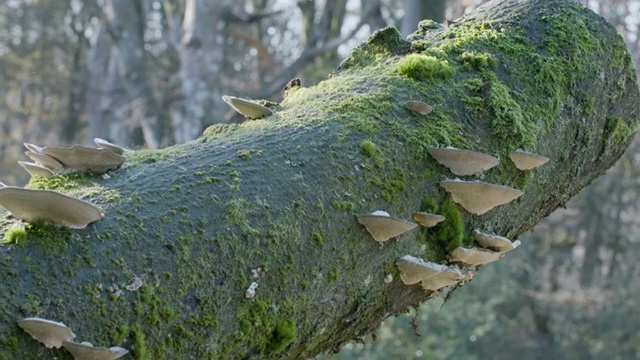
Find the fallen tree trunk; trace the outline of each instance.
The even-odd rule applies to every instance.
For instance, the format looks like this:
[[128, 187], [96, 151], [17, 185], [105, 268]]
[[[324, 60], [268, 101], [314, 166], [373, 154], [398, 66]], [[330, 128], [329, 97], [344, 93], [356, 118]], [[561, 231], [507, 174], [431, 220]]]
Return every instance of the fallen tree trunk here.
[[[91, 201], [102, 209], [106, 217], [82, 230], [70, 230], [40, 223], [27, 225], [24, 239], [17, 220], [3, 214], [0, 226], [7, 242], [0, 246], [0, 270], [3, 275], [0, 296], [0, 359], [71, 358], [64, 349], [47, 349], [16, 326], [17, 319], [36, 316], [66, 323], [77, 336], [75, 341], [128, 348], [135, 359], [195, 358], [200, 359], [302, 359], [333, 349], [376, 329], [382, 320], [440, 294], [402, 283], [395, 261], [407, 254], [435, 263], [446, 263], [453, 248], [474, 245], [473, 230], [515, 238], [557, 208], [612, 165], [631, 141], [640, 113], [638, 90], [630, 57], [620, 37], [603, 19], [571, 1], [496, 1], [444, 29], [425, 21], [407, 42], [393, 29], [382, 29], [353, 51], [332, 77], [312, 88], [291, 87], [270, 117], [237, 125], [215, 125], [196, 141], [158, 151], [139, 151], [127, 154], [126, 166], [103, 177], [74, 173], [31, 181], [30, 187], [54, 189]], [[427, 154], [429, 149], [450, 146], [499, 156], [500, 164], [478, 176], [461, 176], [466, 180], [479, 180], [522, 190], [524, 196], [481, 215], [473, 215], [452, 201], [439, 182], [457, 177]], [[430, 229], [418, 228], [380, 246], [355, 218], [380, 209], [407, 221], [419, 209], [444, 214], [447, 220]], [[517, 170], [508, 155], [517, 148], [550, 157], [549, 163], [530, 171]], [[404, 108], [409, 99], [431, 104], [433, 111], [424, 116]], [[252, 298], [246, 297], [249, 286], [256, 292]]]

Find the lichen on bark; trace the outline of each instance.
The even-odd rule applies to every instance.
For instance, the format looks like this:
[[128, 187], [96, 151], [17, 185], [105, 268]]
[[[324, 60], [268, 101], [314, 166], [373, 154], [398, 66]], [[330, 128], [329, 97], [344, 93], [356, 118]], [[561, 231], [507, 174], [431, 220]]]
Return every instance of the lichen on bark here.
[[[383, 319], [435, 296], [396, 280], [386, 284], [387, 273], [399, 280], [395, 261], [406, 254], [440, 262], [449, 244], [432, 234], [455, 234], [454, 243], [469, 243], [475, 228], [513, 238], [559, 206], [615, 162], [631, 140], [640, 112], [638, 89], [630, 59], [621, 39], [604, 20], [571, 1], [498, 1], [444, 28], [423, 27], [406, 42], [393, 28], [382, 29], [353, 51], [332, 76], [316, 86], [289, 91], [270, 117], [237, 125], [215, 125], [196, 141], [157, 151], [139, 151], [127, 154], [128, 166], [109, 173], [109, 179], [87, 175], [63, 175], [31, 181], [30, 187], [55, 188], [100, 205], [106, 217], [83, 230], [73, 231], [39, 223], [25, 226], [26, 239], [0, 246], [0, 270], [5, 276], [0, 293], [0, 358], [71, 358], [64, 350], [46, 350], [17, 327], [14, 322], [21, 317], [38, 316], [66, 323], [83, 340], [101, 346], [116, 345], [131, 349], [134, 358], [149, 359], [180, 357], [212, 358], [299, 359], [337, 348], [347, 341], [373, 331]], [[470, 149], [501, 157], [500, 165], [485, 172], [483, 181], [515, 187], [526, 193], [520, 199], [481, 216], [472, 216], [453, 203], [437, 183], [453, 175], [427, 155], [428, 148], [446, 146]], [[381, 210], [406, 219], [422, 208], [443, 208], [462, 217], [451, 229], [415, 230], [379, 247], [356, 220], [355, 215]], [[425, 56], [452, 68], [448, 76], [412, 77], [397, 68], [408, 56]], [[508, 161], [508, 152], [520, 148], [550, 157], [552, 161], [538, 169], [521, 173]], [[430, 115], [417, 115], [404, 108], [407, 100], [419, 100], [434, 106]], [[2, 234], [19, 222], [3, 214], [0, 220]], [[245, 298], [245, 291], [255, 280], [259, 285], [253, 298]], [[134, 291], [126, 290], [134, 278], [144, 284]]]

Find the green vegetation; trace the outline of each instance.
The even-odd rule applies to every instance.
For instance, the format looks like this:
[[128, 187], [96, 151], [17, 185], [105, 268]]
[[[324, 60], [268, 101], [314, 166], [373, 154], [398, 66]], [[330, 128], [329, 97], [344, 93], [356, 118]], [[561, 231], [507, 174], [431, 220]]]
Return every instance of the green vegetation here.
[[446, 60], [437, 59], [436, 57], [418, 54], [410, 54], [400, 60], [397, 65], [397, 71], [402, 75], [416, 80], [423, 81], [437, 80], [435, 79], [445, 80], [449, 79], [454, 73], [453, 69]]
[[278, 322], [274, 328], [271, 340], [268, 345], [268, 349], [273, 352], [277, 353], [283, 350], [297, 338], [297, 331], [296, 326], [294, 321], [286, 321], [284, 322]]
[[9, 244], [22, 245], [24, 241], [25, 241], [27, 237], [27, 233], [23, 225], [14, 225], [6, 230], [3, 238], [2, 243]]
[[364, 141], [360, 144], [360, 153], [365, 156], [372, 158], [380, 152], [379, 148], [372, 141], [368, 140]]
[[455, 249], [463, 244], [465, 226], [460, 212], [455, 204], [451, 200], [447, 200], [442, 203], [439, 210], [439, 214], [445, 217], [444, 221], [438, 224], [427, 233], [427, 242], [434, 244], [438, 247], [435, 250], [436, 255], [441, 258], [445, 256]]
[[479, 53], [473, 51], [469, 52], [464, 52], [460, 57], [463, 68], [468, 71], [474, 71], [495, 70], [498, 64], [497, 60], [490, 54], [486, 53]]

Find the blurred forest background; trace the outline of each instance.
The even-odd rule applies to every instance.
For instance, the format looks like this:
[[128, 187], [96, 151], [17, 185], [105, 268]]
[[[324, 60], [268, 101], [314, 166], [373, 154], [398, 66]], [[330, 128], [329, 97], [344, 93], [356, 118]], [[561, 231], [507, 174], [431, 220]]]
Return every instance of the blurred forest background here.
[[[155, 148], [192, 140], [209, 124], [239, 120], [221, 100], [221, 94], [280, 101], [283, 88], [293, 77], [301, 77], [303, 86], [311, 86], [326, 77], [352, 47], [383, 26], [394, 25], [406, 35], [414, 30], [420, 18], [430, 18], [440, 22], [456, 18], [485, 2], [474, 0], [89, 0], [4, 0], [0, 2], [0, 181], [13, 185], [23, 185], [29, 176], [15, 163], [24, 159], [22, 143], [51, 144], [90, 143], [93, 137], [101, 137], [125, 146]], [[350, 344], [326, 359], [606, 359], [640, 359], [640, 220], [638, 207], [640, 150], [637, 140], [617, 166], [537, 227], [534, 233], [521, 236], [523, 245], [500, 262], [486, 266], [472, 282], [456, 290], [449, 302], [433, 301], [406, 315], [388, 319], [375, 335]], [[618, 28], [633, 55], [636, 66], [640, 65], [640, 0], [581, 1]]]

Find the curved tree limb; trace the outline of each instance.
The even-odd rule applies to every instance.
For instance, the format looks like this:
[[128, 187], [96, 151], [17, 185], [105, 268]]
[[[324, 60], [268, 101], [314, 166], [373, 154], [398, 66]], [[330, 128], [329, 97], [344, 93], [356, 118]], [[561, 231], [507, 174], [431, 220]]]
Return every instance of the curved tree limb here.
[[[66, 323], [81, 340], [100, 346], [121, 346], [130, 350], [134, 358], [291, 359], [308, 358], [375, 330], [382, 320], [439, 294], [403, 284], [395, 262], [405, 254], [444, 265], [452, 249], [460, 245], [472, 246], [474, 228], [514, 239], [571, 197], [617, 161], [631, 140], [640, 114], [638, 88], [629, 55], [616, 31], [599, 17], [571, 1], [495, 1], [444, 29], [430, 29], [427, 22], [405, 42], [394, 29], [383, 29], [353, 51], [333, 76], [313, 88], [292, 87], [270, 117], [237, 125], [214, 125], [196, 141], [162, 150], [126, 153], [128, 167], [109, 173], [109, 178], [79, 174], [32, 180], [30, 187], [57, 189], [95, 203], [107, 216], [83, 230], [60, 229], [44, 224], [30, 224], [20, 236], [19, 221], [3, 215], [0, 225], [9, 243], [1, 244], [0, 358], [71, 358], [64, 350], [46, 349], [17, 327], [16, 320], [36, 316]], [[439, 182], [456, 177], [427, 154], [428, 149], [447, 145], [499, 156], [501, 163], [480, 176], [463, 177], [516, 188], [525, 193], [518, 200], [476, 216], [451, 201]], [[356, 215], [382, 210], [405, 220], [420, 209], [444, 214], [448, 219], [430, 230], [416, 229], [380, 246], [356, 220]], [[517, 148], [550, 157], [548, 164], [525, 172], [516, 169], [508, 155]], [[420, 100], [433, 106], [431, 114], [419, 116], [403, 107], [407, 100]], [[247, 299], [248, 288], [256, 293]]]

